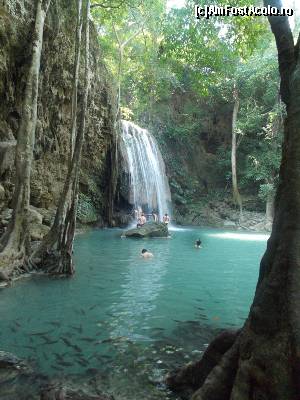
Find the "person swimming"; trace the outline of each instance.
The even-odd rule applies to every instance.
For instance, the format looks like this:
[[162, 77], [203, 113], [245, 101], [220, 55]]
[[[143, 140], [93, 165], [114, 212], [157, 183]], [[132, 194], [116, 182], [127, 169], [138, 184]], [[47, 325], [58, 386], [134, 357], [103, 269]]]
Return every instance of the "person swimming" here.
[[141, 253], [141, 257], [146, 258], [150, 258], [154, 256], [153, 254], [146, 249], [142, 249]]
[[202, 248], [201, 243], [202, 243], [200, 239], [199, 239], [195, 241], [195, 248]]

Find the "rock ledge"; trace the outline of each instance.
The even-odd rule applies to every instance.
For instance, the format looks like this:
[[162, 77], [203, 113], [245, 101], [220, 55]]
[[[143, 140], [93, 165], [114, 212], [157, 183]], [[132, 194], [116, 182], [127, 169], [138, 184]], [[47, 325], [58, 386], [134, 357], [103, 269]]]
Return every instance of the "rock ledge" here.
[[146, 223], [143, 227], [131, 229], [128, 230], [123, 233], [123, 236], [128, 237], [137, 238], [158, 237], [168, 237], [169, 235], [168, 229], [167, 225], [163, 223], [149, 222], [150, 223]]

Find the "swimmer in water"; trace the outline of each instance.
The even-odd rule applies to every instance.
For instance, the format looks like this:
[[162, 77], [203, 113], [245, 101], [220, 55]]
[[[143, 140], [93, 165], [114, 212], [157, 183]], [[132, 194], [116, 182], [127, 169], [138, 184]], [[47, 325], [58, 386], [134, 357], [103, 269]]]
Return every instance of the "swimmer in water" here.
[[141, 257], [146, 258], [152, 258], [154, 255], [146, 249], [142, 249], [141, 253]]
[[195, 241], [195, 248], [199, 248], [197, 249], [202, 248], [201, 243], [202, 243], [200, 239], [199, 239]]

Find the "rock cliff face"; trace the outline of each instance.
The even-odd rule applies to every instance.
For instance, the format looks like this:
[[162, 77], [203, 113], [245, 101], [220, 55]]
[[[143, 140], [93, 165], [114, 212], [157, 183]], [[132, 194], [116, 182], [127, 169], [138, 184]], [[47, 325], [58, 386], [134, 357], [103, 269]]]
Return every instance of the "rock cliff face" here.
[[[71, 116], [71, 102], [75, 27], [76, 23], [76, 0], [52, 0], [45, 24], [38, 103], [38, 118], [31, 185], [31, 205], [43, 210], [55, 208], [66, 176]], [[31, 50], [31, 38], [35, 12], [35, 0], [0, 0], [0, 169], [0, 208], [9, 208], [14, 184], [14, 151], [21, 115], [23, 95]], [[98, 219], [105, 221], [107, 213], [107, 201], [110, 173], [110, 152], [113, 136], [114, 98], [108, 82], [109, 76], [102, 60], [95, 30], [92, 27], [91, 38], [91, 90], [88, 107], [87, 123], [80, 181], [80, 217], [85, 222], [94, 222]], [[81, 85], [79, 89], [79, 97], [82, 91]]]

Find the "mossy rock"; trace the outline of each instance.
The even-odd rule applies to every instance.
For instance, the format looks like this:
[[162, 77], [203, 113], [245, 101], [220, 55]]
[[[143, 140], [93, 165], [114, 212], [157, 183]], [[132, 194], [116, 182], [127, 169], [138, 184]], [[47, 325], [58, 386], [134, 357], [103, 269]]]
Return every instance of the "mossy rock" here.
[[81, 224], [90, 224], [94, 223], [98, 221], [98, 218], [96, 210], [94, 206], [88, 196], [81, 194], [80, 193], [78, 204], [77, 214], [77, 218]]
[[123, 233], [124, 236], [128, 237], [137, 238], [158, 237], [168, 237], [169, 235], [168, 228], [166, 224], [162, 223], [150, 222], [141, 227], [128, 230]]

